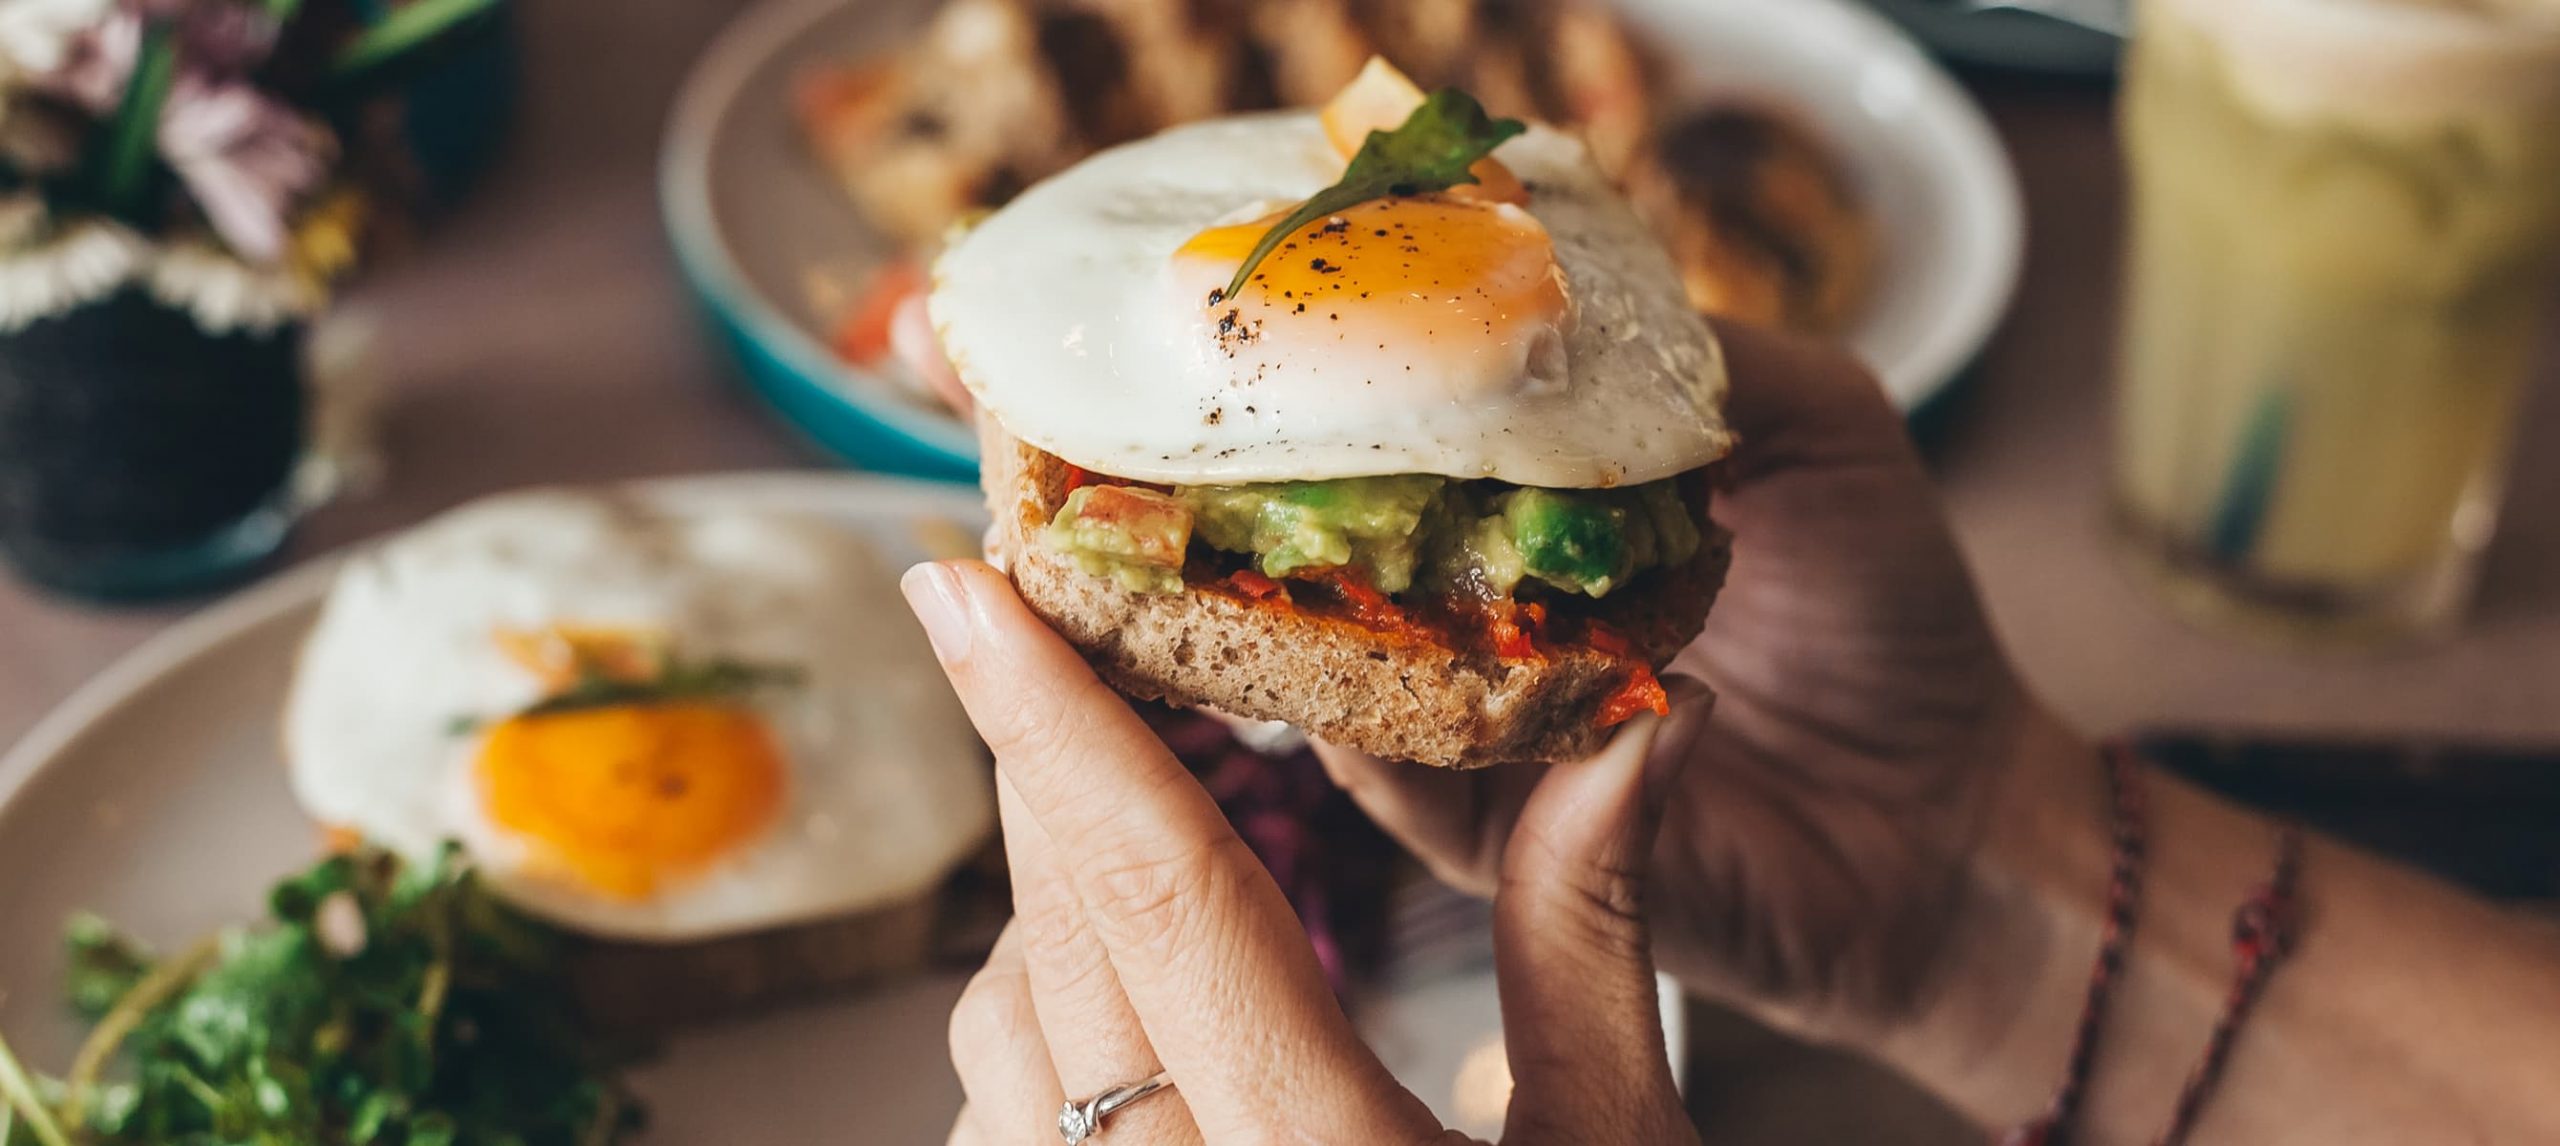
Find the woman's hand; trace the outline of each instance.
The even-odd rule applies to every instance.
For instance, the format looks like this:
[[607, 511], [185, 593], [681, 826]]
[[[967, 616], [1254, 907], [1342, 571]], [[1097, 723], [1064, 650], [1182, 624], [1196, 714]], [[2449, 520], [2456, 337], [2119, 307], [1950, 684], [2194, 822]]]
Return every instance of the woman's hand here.
[[[951, 1136], [955, 1143], [1054, 1142], [1061, 1104], [1164, 1071], [1176, 1085], [1110, 1117], [1098, 1139], [1106, 1143], [1261, 1142], [1431, 1143], [1454, 1139], [1363, 1045], [1331, 993], [1294, 911], [1209, 798], [1138, 717], [1023, 605], [1002, 575], [974, 561], [912, 569], [903, 587], [974, 722], [997, 754], [999, 809], [1014, 885], [1016, 918], [952, 1015], [952, 1053], [969, 1102]], [[1649, 799], [1645, 763], [1661, 724], [1646, 717], [1591, 760], [1551, 769], [1515, 808], [1513, 842], [1496, 869], [1495, 942], [1514, 1091], [1505, 1142], [1695, 1143], [1667, 1064], [1639, 890], [1658, 812]]]
[[[1736, 538], [1732, 571], [1701, 638], [1674, 666], [1711, 684], [1719, 698], [1712, 723], [1676, 712], [1657, 744], [1658, 766], [1680, 770], [1656, 853], [1653, 910], [1663, 963], [1693, 988], [1741, 1002], [1774, 1020], [1829, 1036], [1872, 1042], [1926, 1002], [1958, 921], [1959, 879], [2005, 765], [2025, 737], [2064, 737], [2028, 700], [1988, 629], [1970, 579], [1899, 417], [1866, 373], [1839, 354], [1730, 325], [1720, 331], [1734, 385], [1728, 412], [1742, 443], [1725, 466], [1713, 514]], [[1541, 783], [1534, 769], [1459, 774], [1322, 749], [1329, 771], [1371, 814], [1455, 885], [1490, 894], [1498, 885], [1528, 794]]]

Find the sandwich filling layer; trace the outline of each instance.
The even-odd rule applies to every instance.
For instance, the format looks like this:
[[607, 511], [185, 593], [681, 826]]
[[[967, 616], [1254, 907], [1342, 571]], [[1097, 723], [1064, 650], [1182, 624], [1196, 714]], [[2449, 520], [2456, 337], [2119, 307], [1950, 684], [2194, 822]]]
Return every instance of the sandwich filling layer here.
[[1103, 477], [1049, 456], [1046, 463], [1066, 472], [1063, 494], [1053, 492], [1025, 540], [1066, 558], [1081, 572], [1143, 597], [1201, 592], [1241, 600], [1257, 608], [1354, 622], [1394, 641], [1416, 641], [1490, 663], [1530, 663], [1595, 654], [1620, 665], [1619, 685], [1595, 715], [1603, 726], [1668, 706], [1650, 657], [1612, 623], [1618, 597], [1644, 598], [1656, 580], [1671, 586], [1704, 557], [1707, 489], [1702, 470], [1659, 482], [1608, 490], [1556, 489], [1410, 475], [1222, 486], [1161, 486]]
[[1046, 541], [1087, 571], [1138, 592], [1180, 592], [1192, 545], [1243, 559], [1241, 565], [1269, 578], [1352, 576], [1389, 597], [1416, 592], [1484, 601], [1512, 600], [1526, 582], [1545, 592], [1600, 598], [1648, 569], [1689, 561], [1701, 541], [1696, 514], [1669, 480], [1610, 490], [1550, 489], [1489, 481], [1461, 482], [1430, 475], [1400, 475], [1316, 481], [1157, 488], [1116, 484], [1086, 484], [1072, 491], [1048, 529]]

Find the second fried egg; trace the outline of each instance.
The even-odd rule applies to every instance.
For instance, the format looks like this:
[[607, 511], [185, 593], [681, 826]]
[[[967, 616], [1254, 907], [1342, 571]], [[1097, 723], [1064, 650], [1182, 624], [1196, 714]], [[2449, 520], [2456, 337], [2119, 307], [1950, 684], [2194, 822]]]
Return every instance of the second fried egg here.
[[546, 492], [502, 497], [450, 514], [349, 563], [304, 651], [286, 710], [285, 739], [295, 792], [317, 820], [417, 856], [458, 839], [499, 894], [530, 913], [588, 934], [650, 942], [705, 938], [894, 905], [928, 892], [989, 833], [993, 798], [982, 751], [878, 558], [846, 527], [823, 519], [776, 513], [682, 514], [620, 498]]

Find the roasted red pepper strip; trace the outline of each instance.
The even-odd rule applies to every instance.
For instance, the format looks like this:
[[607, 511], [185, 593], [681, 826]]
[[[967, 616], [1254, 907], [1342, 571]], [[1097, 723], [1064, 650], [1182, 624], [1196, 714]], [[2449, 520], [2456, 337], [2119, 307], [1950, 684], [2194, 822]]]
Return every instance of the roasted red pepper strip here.
[[1325, 572], [1319, 579], [1333, 587], [1357, 618], [1372, 625], [1401, 629], [1410, 626], [1404, 613], [1382, 593], [1360, 576], [1346, 569], [1332, 569]]
[[1669, 715], [1668, 694], [1650, 667], [1639, 661], [1632, 664], [1626, 682], [1602, 704], [1597, 716], [1597, 724], [1602, 727], [1612, 727], [1629, 719], [1640, 712], [1651, 711], [1658, 715]]
[[906, 259], [888, 264], [874, 274], [852, 306], [843, 315], [832, 333], [832, 348], [841, 360], [857, 366], [874, 366], [886, 360], [891, 352], [891, 329], [898, 310], [907, 299], [924, 291], [929, 286], [923, 266], [915, 260]]
[[1631, 643], [1621, 634], [1595, 621], [1587, 626], [1584, 640], [1594, 650], [1628, 663], [1628, 675], [1617, 691], [1603, 703], [1597, 717], [1598, 726], [1610, 727], [1630, 719], [1639, 712], [1651, 711], [1659, 715], [1669, 715], [1667, 692], [1648, 663], [1637, 655]]
[[1245, 597], [1256, 600], [1274, 599], [1287, 604], [1290, 599], [1286, 588], [1282, 583], [1251, 569], [1240, 569], [1228, 576], [1229, 584]]
[[1537, 637], [1545, 622], [1545, 606], [1534, 602], [1523, 604], [1503, 602], [1496, 604], [1490, 626], [1490, 631], [1497, 656], [1509, 659], [1525, 659], [1538, 657]]

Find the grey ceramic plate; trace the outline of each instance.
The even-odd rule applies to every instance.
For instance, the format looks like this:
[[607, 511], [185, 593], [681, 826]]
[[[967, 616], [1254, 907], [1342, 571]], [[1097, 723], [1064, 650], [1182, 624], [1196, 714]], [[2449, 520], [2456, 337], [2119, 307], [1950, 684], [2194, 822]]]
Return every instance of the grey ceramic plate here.
[[[0, 761], [0, 1031], [33, 1065], [63, 1066], [75, 1051], [81, 1031], [59, 1007], [61, 922], [75, 909], [95, 910], [161, 947], [178, 947], [212, 929], [256, 914], [271, 881], [313, 859], [320, 836], [292, 801], [276, 745], [276, 724], [295, 654], [329, 585], [333, 561], [301, 567], [170, 629], [82, 688]], [[945, 1051], [946, 1015], [965, 978], [946, 974], [917, 978], [860, 996], [796, 1009], [679, 1040], [636, 1081], [654, 1112], [647, 1143], [791, 1146], [843, 1142], [937, 1146], [961, 1100]], [[863, 533], [894, 563], [972, 547], [984, 514], [974, 489], [867, 477], [793, 474], [678, 479], [639, 487], [643, 495], [681, 509], [776, 508], [828, 515]], [[1467, 970], [1418, 981], [1402, 981], [1358, 1007], [1364, 1032], [1401, 1079], [1446, 1112], [1462, 1059], [1499, 1036], [1498, 1000], [1488, 972]], [[1676, 995], [1665, 989], [1664, 1019], [1675, 1058], [1685, 1043]]]

